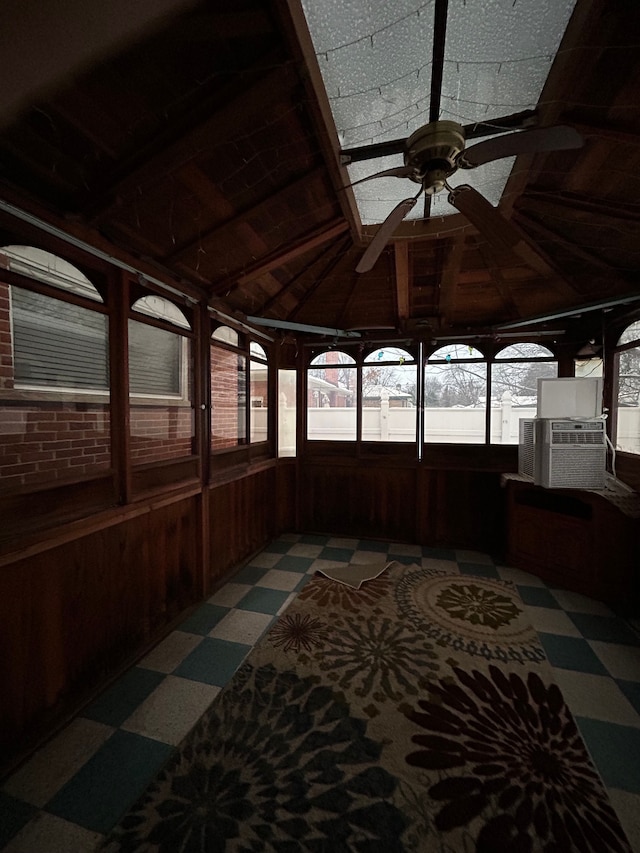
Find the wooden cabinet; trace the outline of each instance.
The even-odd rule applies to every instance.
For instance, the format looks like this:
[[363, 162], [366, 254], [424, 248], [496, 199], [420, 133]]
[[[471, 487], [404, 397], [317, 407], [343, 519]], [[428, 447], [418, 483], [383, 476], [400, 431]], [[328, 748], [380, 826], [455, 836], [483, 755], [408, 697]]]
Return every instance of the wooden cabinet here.
[[515, 475], [505, 475], [502, 479], [507, 491], [507, 563], [533, 573], [547, 582], [603, 601], [630, 609], [637, 608], [640, 601], [640, 499], [637, 495], [610, 490], [596, 491], [565, 489], [547, 489], [534, 485], [530, 479]]

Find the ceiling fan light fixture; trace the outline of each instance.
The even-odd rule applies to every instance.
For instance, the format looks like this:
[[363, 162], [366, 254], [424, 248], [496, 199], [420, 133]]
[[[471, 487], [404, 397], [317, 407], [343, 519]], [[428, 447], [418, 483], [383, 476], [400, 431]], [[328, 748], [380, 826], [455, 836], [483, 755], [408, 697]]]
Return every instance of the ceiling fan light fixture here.
[[[456, 160], [465, 147], [465, 138], [464, 131], [461, 125], [452, 121], [443, 120], [432, 122], [416, 130], [407, 140], [404, 156], [405, 165], [413, 169], [415, 176], [411, 179], [424, 185], [425, 191], [429, 192], [427, 178], [430, 173], [435, 173], [436, 179], [439, 183], [454, 172], [456, 168]], [[439, 189], [445, 188], [443, 182]]]

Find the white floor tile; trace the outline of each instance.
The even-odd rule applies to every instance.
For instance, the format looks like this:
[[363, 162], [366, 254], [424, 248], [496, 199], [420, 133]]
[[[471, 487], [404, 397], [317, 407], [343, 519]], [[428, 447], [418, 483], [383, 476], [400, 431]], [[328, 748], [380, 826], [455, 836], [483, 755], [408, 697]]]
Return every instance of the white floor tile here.
[[61, 818], [45, 812], [39, 812], [3, 849], [4, 853], [93, 853], [104, 839], [102, 835], [84, 828]]
[[563, 608], [568, 611], [607, 616], [612, 616], [613, 613], [609, 607], [603, 603], [587, 597], [578, 593], [552, 587], [551, 591], [554, 597]]
[[7, 780], [3, 786], [3, 790], [13, 796], [38, 807], [43, 807], [63, 786], [95, 753], [115, 730], [113, 727], [80, 717], [71, 722], [62, 732], [39, 750]]
[[195, 724], [220, 691], [219, 687], [169, 675], [159, 685], [122, 725], [125, 730], [172, 745], [177, 745]]
[[547, 587], [542, 579], [532, 574], [516, 568], [510, 567], [498, 566], [497, 570], [500, 577], [505, 580], [509, 580], [516, 584], [525, 586], [542, 587]]
[[307, 543], [299, 543], [291, 546], [286, 555], [310, 558], [316, 558], [321, 552], [325, 546]]
[[589, 643], [609, 672], [615, 678], [636, 681], [640, 681], [640, 647], [623, 645], [590, 640]]
[[631, 793], [617, 789], [609, 788], [608, 792], [611, 803], [616, 812], [628, 839], [632, 851], [640, 851], [640, 795]]
[[246, 644], [254, 644], [260, 637], [269, 625], [273, 617], [269, 614], [265, 614], [252, 611], [232, 610], [209, 632], [209, 636], [234, 642]]
[[256, 584], [256, 586], [263, 587], [283, 591], [293, 591], [299, 582], [302, 576], [296, 572], [280, 571], [276, 569], [272, 569], [265, 574]]
[[141, 667], [166, 674], [171, 673], [193, 650], [202, 640], [202, 636], [176, 630], [169, 635], [161, 642], [146, 656], [139, 662]]
[[574, 715], [640, 728], [640, 716], [611, 677], [554, 668], [554, 677], [562, 691], [566, 702]]
[[248, 564], [248, 565], [260, 568], [272, 568], [284, 555], [283, 553], [269, 552], [263, 552], [256, 555]]
[[208, 604], [230, 607], [234, 607], [249, 591], [253, 587], [248, 584], [229, 582], [208, 599]]
[[533, 627], [539, 632], [557, 634], [573, 637], [582, 637], [581, 633], [572, 621], [569, 616], [562, 611], [557, 609], [525, 605], [525, 608], [531, 619]]

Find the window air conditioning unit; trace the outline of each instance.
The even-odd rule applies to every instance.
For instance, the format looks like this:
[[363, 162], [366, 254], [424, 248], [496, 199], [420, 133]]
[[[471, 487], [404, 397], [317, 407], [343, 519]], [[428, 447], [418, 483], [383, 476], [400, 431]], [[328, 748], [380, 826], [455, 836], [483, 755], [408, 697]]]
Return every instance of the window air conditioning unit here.
[[518, 473], [533, 478], [534, 474], [535, 440], [535, 429], [536, 419], [530, 419], [520, 418], [519, 423], [518, 466]]
[[605, 485], [606, 467], [606, 434], [604, 421], [600, 418], [571, 420], [537, 418], [535, 422], [535, 434], [533, 438], [535, 448], [534, 461], [534, 484], [548, 488], [604, 489]]

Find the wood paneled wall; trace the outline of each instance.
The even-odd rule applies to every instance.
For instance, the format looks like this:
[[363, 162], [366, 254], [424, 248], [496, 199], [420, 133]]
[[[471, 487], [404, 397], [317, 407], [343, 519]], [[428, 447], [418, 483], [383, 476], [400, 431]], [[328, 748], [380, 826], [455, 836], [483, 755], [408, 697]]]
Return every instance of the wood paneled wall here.
[[74, 523], [69, 529], [53, 529], [20, 552], [0, 558], [0, 739], [0, 771], [9, 769], [13, 762], [59, 725], [170, 630], [181, 617], [211, 593], [217, 583], [281, 532], [295, 528], [295, 462], [281, 465], [274, 460], [227, 475], [225, 480], [201, 492], [193, 488], [188, 496], [166, 496]]
[[197, 498], [187, 498], [147, 511], [133, 518], [7, 564], [0, 569], [0, 622], [3, 648], [0, 705], [0, 750], [7, 756], [19, 743], [22, 749], [89, 696], [135, 654], [149, 646], [179, 614], [202, 597], [202, 580], [197, 541]]
[[302, 528], [310, 531], [340, 533], [344, 535], [422, 544], [433, 547], [459, 547], [501, 553], [504, 546], [504, 495], [500, 485], [500, 473], [517, 469], [517, 449], [513, 447], [441, 447], [429, 450], [428, 457], [421, 462], [369, 454], [345, 456], [342, 448], [333, 454], [326, 445], [313, 449], [301, 462], [300, 502]]

